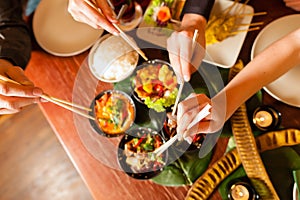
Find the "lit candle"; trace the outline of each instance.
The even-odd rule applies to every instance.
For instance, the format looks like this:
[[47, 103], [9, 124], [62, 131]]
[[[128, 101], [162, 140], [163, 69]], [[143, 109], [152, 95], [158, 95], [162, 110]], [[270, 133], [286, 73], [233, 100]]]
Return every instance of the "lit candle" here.
[[239, 179], [237, 179], [235, 180], [229, 184], [228, 191], [228, 198], [231, 200], [255, 200], [259, 199], [259, 195], [257, 194], [255, 190], [249, 183]]
[[276, 128], [280, 125], [281, 119], [281, 115], [278, 111], [271, 107], [267, 106], [260, 106], [262, 107], [258, 107], [254, 112], [253, 117], [253, 122], [256, 126], [258, 128], [261, 130], [265, 131], [269, 131]]
[[273, 118], [271, 114], [269, 112], [265, 111], [260, 111], [256, 113], [253, 120], [254, 120], [254, 124], [256, 124], [261, 127], [269, 127], [272, 123], [273, 122]]
[[233, 185], [230, 190], [231, 196], [232, 199], [235, 200], [249, 200], [250, 198], [250, 194], [247, 188], [243, 185], [242, 185], [236, 184], [238, 185]]

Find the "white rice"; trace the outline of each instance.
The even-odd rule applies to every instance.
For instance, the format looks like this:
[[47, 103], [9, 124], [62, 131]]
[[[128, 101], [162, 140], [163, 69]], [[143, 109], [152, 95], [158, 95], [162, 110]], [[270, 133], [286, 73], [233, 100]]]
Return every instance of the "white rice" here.
[[137, 64], [138, 60], [138, 53], [134, 51], [132, 47], [125, 42], [120, 36], [111, 36], [102, 42], [101, 42], [95, 52], [93, 59], [93, 66], [94, 72], [98, 77], [98, 78], [107, 80], [111, 81], [120, 79], [126, 75], [132, 72]]

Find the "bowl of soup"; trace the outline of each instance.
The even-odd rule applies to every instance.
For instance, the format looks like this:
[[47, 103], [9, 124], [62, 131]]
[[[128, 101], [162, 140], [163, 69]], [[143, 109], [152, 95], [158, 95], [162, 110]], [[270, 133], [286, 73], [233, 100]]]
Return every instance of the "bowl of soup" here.
[[92, 114], [95, 118], [95, 120], [90, 120], [92, 127], [100, 134], [109, 137], [113, 137], [121, 135], [130, 128], [133, 124], [135, 119], [136, 113], [136, 109], [133, 101], [129, 95], [124, 92], [117, 90], [106, 90], [97, 95], [94, 99], [90, 107], [91, 107], [93, 113]]

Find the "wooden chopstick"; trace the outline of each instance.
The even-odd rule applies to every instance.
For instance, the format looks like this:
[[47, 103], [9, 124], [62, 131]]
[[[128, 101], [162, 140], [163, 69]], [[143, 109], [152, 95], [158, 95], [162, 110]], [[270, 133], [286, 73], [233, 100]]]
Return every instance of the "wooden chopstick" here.
[[[55, 97], [49, 96], [50, 95], [43, 93], [40, 97], [46, 100], [64, 108], [69, 110], [80, 115], [90, 119], [95, 120], [95, 118], [94, 117], [84, 113], [79, 110], [75, 109], [76, 108], [88, 111], [91, 111], [91, 109], [77, 104], [75, 104], [71, 102], [66, 101]], [[2, 75], [0, 75], [0, 80], [1, 80], [5, 82], [13, 83], [14, 84], [21, 85], [20, 83], [6, 77]]]
[[[115, 28], [120, 32], [120, 36], [137, 52], [145, 61], [148, 61], [148, 59], [145, 55], [143, 51], [133, 42], [131, 40], [127, 35], [116, 23], [112, 23]], [[92, 2], [89, 0], [84, 0], [87, 4], [96, 10], [100, 13], [102, 14], [102, 13], [94, 2]]]
[[[175, 102], [174, 106], [173, 107], [172, 116], [176, 116], [175, 115], [177, 109], [177, 106], [179, 102], [181, 95], [184, 84], [184, 80], [183, 82], [182, 78], [180, 78], [181, 80], [180, 79], [180, 84], [179, 88]], [[196, 40], [198, 36], [198, 31], [199, 33], [198, 29], [195, 29], [192, 40], [192, 52], [193, 54], [196, 46]]]
[[[211, 106], [210, 104], [207, 104], [195, 117], [193, 121], [191, 122], [187, 128], [188, 129], [192, 128], [195, 125], [210, 114], [210, 110]], [[175, 135], [165, 143], [158, 148], [154, 151], [152, 152], [156, 157], [158, 156], [168, 149], [178, 138], [178, 133]]]

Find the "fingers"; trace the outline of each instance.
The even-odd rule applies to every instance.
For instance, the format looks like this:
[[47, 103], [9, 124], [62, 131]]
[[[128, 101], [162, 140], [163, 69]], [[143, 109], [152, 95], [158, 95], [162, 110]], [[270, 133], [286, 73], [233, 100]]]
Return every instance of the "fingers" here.
[[82, 22], [87, 24], [96, 29], [98, 29], [102, 28], [113, 34], [118, 34], [118, 32], [114, 27], [111, 22], [117, 23], [117, 21], [114, 14], [112, 10], [109, 6], [106, 1], [102, 0], [98, 0], [97, 2], [99, 10], [97, 10], [92, 7], [83, 0], [69, 0], [68, 11], [76, 21]]
[[19, 67], [14, 66], [7, 69], [9, 70], [6, 71], [6, 75], [11, 79], [23, 85], [28, 86], [32, 86], [34, 85], [25, 75], [23, 70]]
[[43, 94], [43, 91], [39, 88], [31, 86], [17, 85], [13, 83], [1, 82], [0, 83], [0, 95], [7, 96], [26, 97], [30, 98], [31, 97], [37, 97]]
[[177, 116], [179, 120], [184, 114], [186, 112], [190, 110], [192, 110], [196, 108], [199, 109], [198, 107], [200, 107], [201, 110], [206, 104], [211, 102], [211, 100], [204, 94], [191, 94], [190, 96], [183, 101], [178, 104]]
[[167, 43], [167, 48], [169, 52], [169, 56], [171, 64], [175, 71], [176, 72], [187, 82], [190, 80], [191, 76], [192, 73], [196, 71], [198, 66], [200, 65], [205, 54], [205, 50], [196, 40], [194, 44], [195, 48], [195, 49], [191, 48], [193, 47], [193, 40], [192, 42], [193, 32], [190, 30], [183, 30], [185, 31], [177, 32], [173, 32], [171, 36], [168, 38]]
[[183, 77], [182, 75], [180, 59], [179, 54], [180, 56], [180, 45], [178, 41], [177, 40], [178, 36], [178, 32], [173, 32], [171, 36], [167, 39], [167, 49], [169, 53], [169, 57], [171, 65], [173, 68], [177, 76], [181, 77], [179, 78]]
[[11, 114], [16, 113], [22, 110], [23, 107], [36, 103], [40, 102], [40, 98], [39, 97], [31, 98], [13, 97], [4, 96], [0, 95], [0, 114]]

